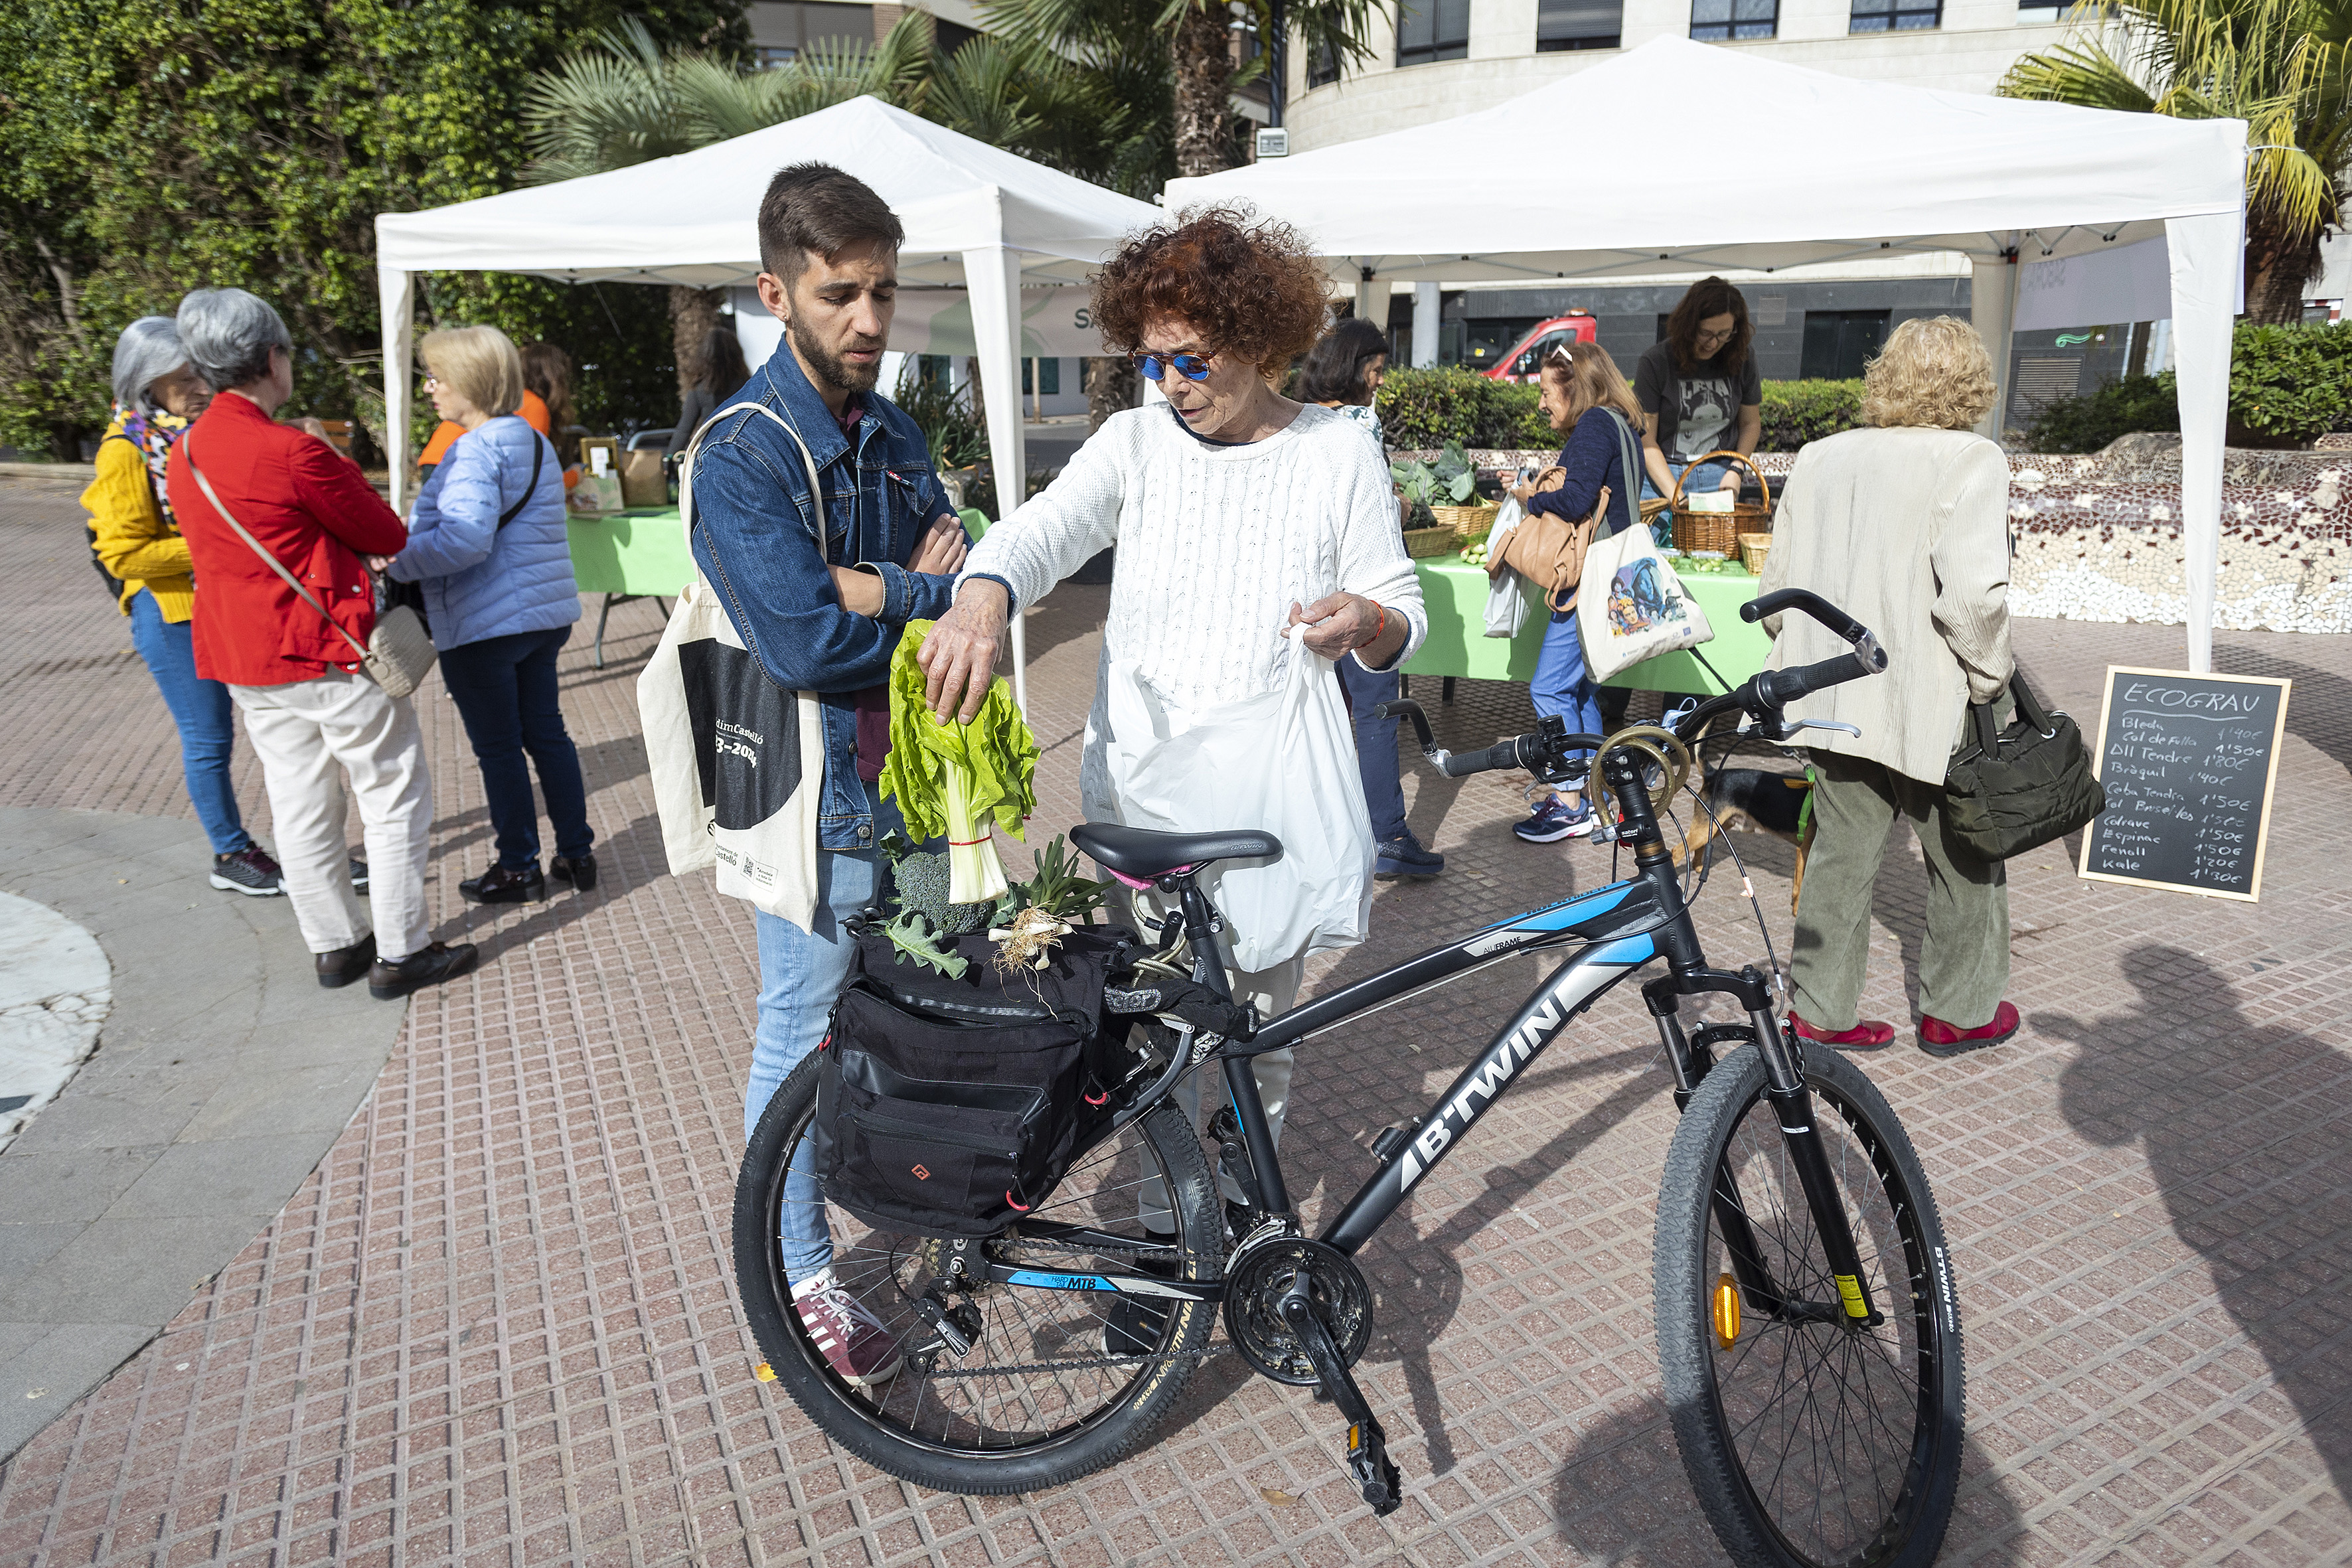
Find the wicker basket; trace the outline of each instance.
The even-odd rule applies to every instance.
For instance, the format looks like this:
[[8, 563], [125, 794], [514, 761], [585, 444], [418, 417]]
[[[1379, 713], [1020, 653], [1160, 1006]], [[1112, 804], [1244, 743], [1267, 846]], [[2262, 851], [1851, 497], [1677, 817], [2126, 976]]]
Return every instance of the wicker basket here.
[[1772, 542], [1772, 535], [1769, 533], [1746, 532], [1738, 536], [1741, 561], [1751, 574], [1761, 577]]
[[1448, 554], [1459, 548], [1458, 537], [1451, 527], [1438, 526], [1404, 531], [1403, 537], [1408, 556], [1414, 559], [1428, 559]]
[[1463, 542], [1489, 532], [1499, 511], [1499, 505], [1482, 500], [1473, 504], [1432, 506], [1429, 510], [1438, 525], [1449, 528]]
[[[1728, 556], [1738, 552], [1740, 534], [1769, 528], [1771, 501], [1769, 482], [1750, 458], [1735, 451], [1723, 450], [1706, 454], [1687, 465], [1676, 479], [1671, 500], [1674, 510], [1673, 538], [1675, 548], [1685, 552], [1706, 551]], [[1760, 504], [1739, 502], [1727, 512], [1696, 512], [1689, 510], [1683, 498], [1683, 480], [1694, 468], [1718, 458], [1729, 458], [1747, 468], [1757, 479], [1765, 497]]]

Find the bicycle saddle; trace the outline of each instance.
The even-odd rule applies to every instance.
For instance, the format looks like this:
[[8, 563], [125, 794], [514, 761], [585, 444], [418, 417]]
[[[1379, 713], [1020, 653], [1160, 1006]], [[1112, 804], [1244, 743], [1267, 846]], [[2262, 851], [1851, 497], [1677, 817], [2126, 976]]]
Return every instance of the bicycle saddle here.
[[1278, 858], [1284, 851], [1276, 837], [1261, 831], [1232, 830], [1194, 833], [1168, 833], [1105, 823], [1087, 823], [1074, 828], [1069, 836], [1077, 847], [1108, 869], [1139, 880], [1149, 880], [1175, 869], [1224, 858]]

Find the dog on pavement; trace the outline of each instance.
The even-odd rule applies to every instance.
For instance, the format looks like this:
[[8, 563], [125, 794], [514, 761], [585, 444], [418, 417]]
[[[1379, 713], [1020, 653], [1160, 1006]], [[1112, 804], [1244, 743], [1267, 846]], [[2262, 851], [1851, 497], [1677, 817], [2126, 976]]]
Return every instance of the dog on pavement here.
[[1744, 768], [1722, 768], [1708, 775], [1701, 792], [1709, 810], [1696, 812], [1681, 844], [1672, 851], [1676, 867], [1686, 865], [1693, 857], [1706, 853], [1717, 832], [1740, 827], [1766, 833], [1794, 845], [1797, 851], [1791, 891], [1791, 910], [1793, 915], [1804, 877], [1806, 858], [1812, 834], [1812, 823], [1804, 810], [1812, 786], [1807, 775]]

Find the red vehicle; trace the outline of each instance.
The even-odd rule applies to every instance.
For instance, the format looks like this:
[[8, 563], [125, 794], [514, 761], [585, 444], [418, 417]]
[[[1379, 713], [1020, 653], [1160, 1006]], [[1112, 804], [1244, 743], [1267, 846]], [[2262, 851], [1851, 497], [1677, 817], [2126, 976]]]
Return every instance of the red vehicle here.
[[1570, 342], [1597, 342], [1598, 321], [1585, 310], [1573, 310], [1563, 315], [1538, 322], [1491, 368], [1483, 373], [1487, 378], [1517, 383], [1535, 381], [1542, 357], [1556, 344]]

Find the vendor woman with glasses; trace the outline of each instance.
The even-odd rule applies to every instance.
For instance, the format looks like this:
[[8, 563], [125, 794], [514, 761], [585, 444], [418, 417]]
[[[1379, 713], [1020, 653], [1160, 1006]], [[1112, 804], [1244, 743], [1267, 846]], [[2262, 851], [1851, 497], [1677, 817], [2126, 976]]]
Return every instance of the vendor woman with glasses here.
[[[1166, 398], [1108, 417], [1047, 489], [987, 533], [964, 564], [954, 605], [920, 650], [934, 710], [973, 718], [986, 694], [1007, 625], [1101, 550], [1117, 545], [1100, 676], [1080, 763], [1081, 803], [1089, 822], [1126, 823], [1124, 803], [1147, 779], [1122, 777], [1123, 758], [1150, 745], [1150, 735], [1111, 734], [1108, 694], [1116, 687], [1174, 734], [1203, 721], [1243, 722], [1233, 705], [1286, 690], [1294, 676], [1307, 679], [1314, 720], [1346, 737], [1349, 724], [1328, 661], [1354, 660], [1369, 672], [1393, 670], [1427, 631], [1419, 582], [1404, 552], [1391, 478], [1381, 456], [1350, 418], [1276, 391], [1293, 359], [1315, 344], [1328, 317], [1326, 273], [1305, 241], [1287, 226], [1212, 208], [1133, 237], [1109, 260], [1094, 283], [1094, 314], [1111, 350], [1129, 353]], [[1353, 746], [1303, 753], [1284, 744], [1283, 702], [1252, 709], [1267, 726], [1263, 765], [1291, 770], [1327, 823], [1355, 825], [1318, 847], [1286, 844], [1282, 867], [1303, 888], [1351, 890], [1286, 913], [1279, 931], [1251, 931], [1252, 954], [1234, 964], [1234, 994], [1272, 1016], [1293, 1005], [1308, 952], [1361, 941], [1375, 853]], [[1137, 825], [1191, 832], [1265, 828], [1211, 787], [1192, 790], [1199, 819]], [[1278, 1136], [1291, 1075], [1290, 1051], [1255, 1058], [1257, 1083]], [[1156, 1327], [1127, 1323], [1113, 1311], [1109, 1354], [1156, 1339]], [[1147, 1226], [1174, 1228], [1156, 1180], [1141, 1193]], [[1295, 671], [1291, 628], [1318, 659]], [[1326, 912], [1344, 908], [1357, 918], [1340, 933]], [[1178, 1094], [1197, 1114], [1197, 1074]]]
[[1664, 338], [1639, 356], [1633, 391], [1643, 419], [1644, 499], [1669, 497], [1679, 475], [1685, 494], [1714, 489], [1737, 490], [1745, 470], [1727, 460], [1692, 466], [1709, 453], [1727, 449], [1752, 457], [1761, 435], [1760, 374], [1752, 349], [1753, 331], [1744, 297], [1722, 279], [1710, 276], [1691, 286], [1668, 317]]

